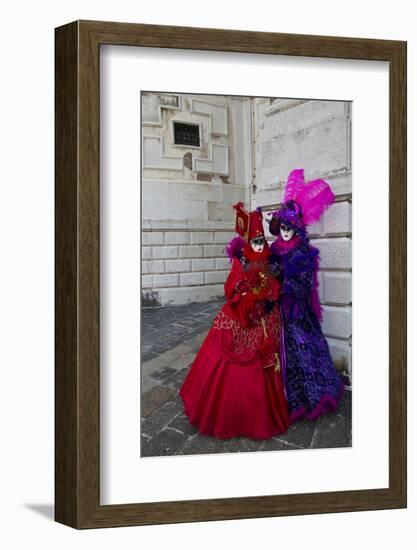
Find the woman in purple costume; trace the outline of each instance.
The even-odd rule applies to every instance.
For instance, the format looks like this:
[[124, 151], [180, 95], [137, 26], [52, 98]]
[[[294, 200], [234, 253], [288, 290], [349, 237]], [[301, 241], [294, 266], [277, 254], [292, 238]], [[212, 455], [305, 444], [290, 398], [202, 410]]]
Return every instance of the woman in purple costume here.
[[334, 201], [334, 195], [326, 181], [319, 179], [304, 184], [304, 170], [299, 169], [291, 171], [286, 185], [283, 204], [277, 211], [273, 212], [269, 227], [270, 232], [277, 237], [271, 248], [281, 284], [280, 307], [284, 325], [281, 362], [291, 421], [302, 417], [313, 419], [327, 412], [336, 410], [343, 390], [343, 383], [333, 364], [327, 343], [321, 329], [321, 308], [318, 296], [317, 274], [319, 257], [319, 251], [309, 243], [306, 226], [318, 221], [323, 213]]

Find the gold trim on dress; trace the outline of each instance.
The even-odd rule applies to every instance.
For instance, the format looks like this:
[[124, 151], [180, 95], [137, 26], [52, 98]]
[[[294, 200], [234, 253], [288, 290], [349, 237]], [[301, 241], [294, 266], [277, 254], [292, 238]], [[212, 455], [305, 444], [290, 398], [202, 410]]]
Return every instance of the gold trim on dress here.
[[[280, 315], [276, 306], [272, 311], [261, 318], [261, 323], [251, 327], [243, 327], [235, 320], [226, 315], [221, 309], [213, 321], [213, 327], [218, 330], [225, 329], [232, 330], [233, 340], [235, 351], [238, 354], [244, 353], [248, 351], [253, 351], [261, 348], [264, 341], [268, 334], [275, 338], [278, 348], [280, 324]], [[274, 365], [276, 364], [274, 360]]]

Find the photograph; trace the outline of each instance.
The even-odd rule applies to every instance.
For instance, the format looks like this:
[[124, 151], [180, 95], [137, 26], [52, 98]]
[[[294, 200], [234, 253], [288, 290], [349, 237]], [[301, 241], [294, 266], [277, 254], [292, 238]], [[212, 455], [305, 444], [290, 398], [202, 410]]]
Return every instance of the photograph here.
[[4, 374], [2, 397], [2, 513], [0, 548], [56, 550], [166, 550], [212, 550], [215, 545], [251, 550], [278, 544], [291, 550], [360, 549], [368, 539], [377, 550], [410, 550], [416, 537], [417, 497], [417, 338], [417, 193], [417, 155], [407, 153], [417, 149], [417, 37], [413, 3], [350, 3], [344, 8], [328, 0], [289, 2], [261, 0], [255, 4], [224, 2], [106, 2], [95, 0], [48, 3], [48, 8], [23, 0], [2, 3], [2, 173], [3, 274], [1, 363]]
[[140, 457], [339, 448], [352, 447], [352, 194], [352, 101], [178, 93], [171, 91], [139, 91], [140, 110], [141, 162], [139, 178], [141, 191], [140, 258], [141, 284]]

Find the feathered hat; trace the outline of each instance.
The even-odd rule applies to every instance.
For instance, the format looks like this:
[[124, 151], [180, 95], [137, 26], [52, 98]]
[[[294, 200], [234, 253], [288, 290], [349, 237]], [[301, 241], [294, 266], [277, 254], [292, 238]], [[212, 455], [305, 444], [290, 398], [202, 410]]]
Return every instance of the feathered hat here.
[[282, 223], [293, 229], [302, 237], [306, 235], [306, 226], [317, 222], [321, 217], [324, 212], [334, 201], [334, 195], [328, 183], [322, 179], [318, 179], [307, 182], [304, 181], [304, 169], [295, 169], [290, 172], [285, 188], [284, 196], [284, 200], [279, 209], [273, 212], [269, 227], [270, 232], [274, 235], [279, 235], [279, 228]]

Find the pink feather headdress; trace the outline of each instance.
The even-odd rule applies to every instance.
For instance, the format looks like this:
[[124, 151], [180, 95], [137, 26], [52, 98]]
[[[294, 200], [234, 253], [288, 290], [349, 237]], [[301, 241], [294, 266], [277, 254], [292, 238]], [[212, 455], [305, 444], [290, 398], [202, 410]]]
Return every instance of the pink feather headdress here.
[[270, 224], [270, 232], [275, 235], [279, 235], [279, 224], [284, 223], [293, 228], [302, 232], [306, 225], [310, 225], [318, 221], [324, 212], [334, 201], [335, 197], [328, 183], [322, 179], [318, 179], [307, 182], [304, 181], [304, 169], [295, 169], [290, 172], [288, 177], [285, 189], [283, 202], [278, 210], [274, 212]]
[[324, 212], [334, 201], [335, 197], [328, 183], [322, 179], [313, 180], [305, 183], [304, 178], [304, 169], [295, 169], [290, 172], [285, 189], [284, 198], [284, 202], [293, 201], [299, 205], [301, 209], [301, 213], [304, 223], [307, 225], [313, 224], [319, 220]]

